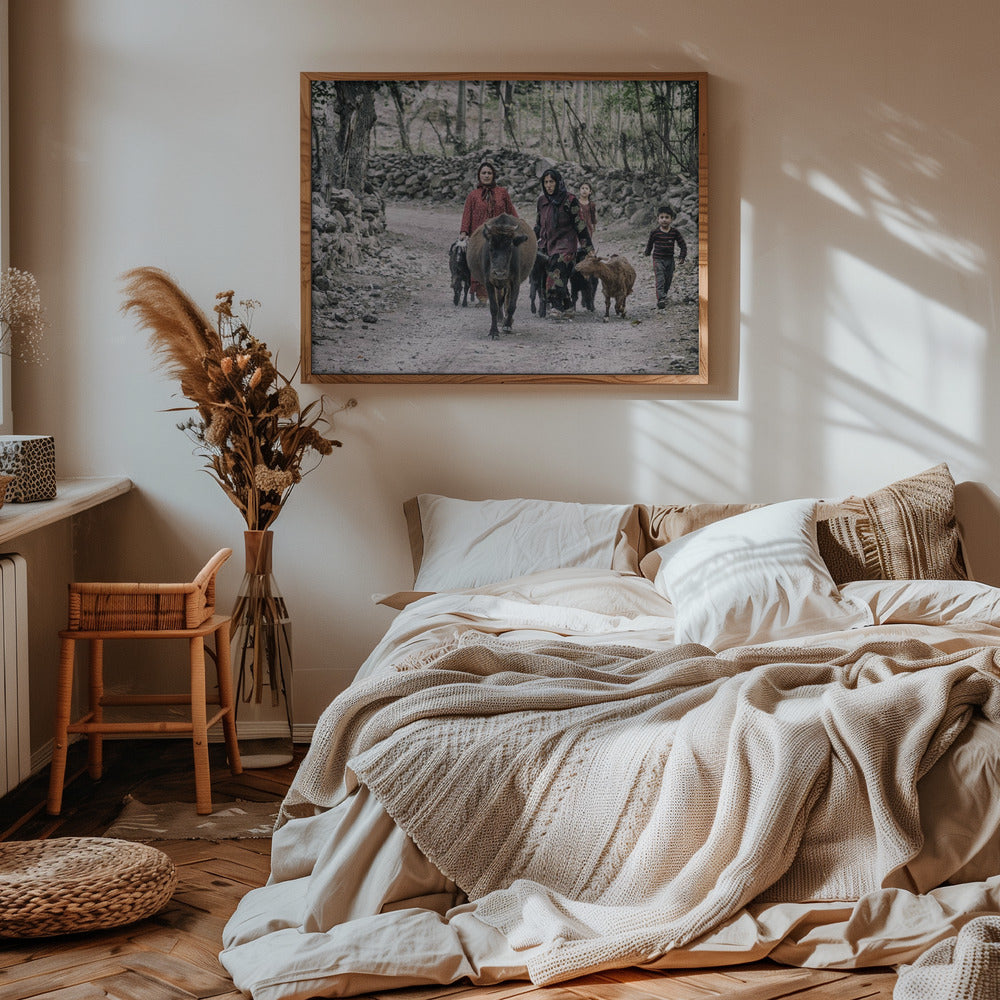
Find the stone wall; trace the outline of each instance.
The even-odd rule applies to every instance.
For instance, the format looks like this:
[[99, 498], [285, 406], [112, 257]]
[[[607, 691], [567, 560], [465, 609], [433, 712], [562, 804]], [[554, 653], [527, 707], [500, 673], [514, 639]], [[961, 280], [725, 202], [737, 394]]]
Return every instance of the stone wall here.
[[[698, 190], [695, 181], [678, 176], [667, 176], [658, 181], [616, 169], [591, 170], [574, 163], [555, 162], [504, 150], [486, 150], [462, 157], [383, 155], [372, 158], [369, 170], [370, 189], [360, 198], [348, 189], [333, 189], [327, 197], [314, 192], [312, 203], [312, 290], [315, 306], [333, 309], [338, 322], [360, 317], [375, 323], [397, 266], [382, 245], [386, 201], [411, 201], [446, 206], [455, 213], [456, 229], [464, 200], [473, 185], [478, 166], [484, 159], [496, 164], [499, 184], [507, 187], [519, 212], [533, 223], [535, 201], [540, 190], [539, 175], [551, 166], [560, 171], [572, 192], [585, 180], [593, 186], [602, 228], [610, 221], [622, 221], [643, 238], [655, 226], [657, 206], [665, 203], [675, 208], [677, 225], [685, 235], [697, 232]], [[691, 269], [676, 275], [672, 294], [684, 301], [698, 301], [697, 273]], [[358, 272], [380, 275], [383, 280], [357, 281]], [[698, 243], [689, 237], [689, 251], [696, 259]]]
[[667, 203], [677, 212], [677, 224], [687, 232], [696, 232], [698, 205], [697, 180], [675, 175], [653, 178], [614, 168], [591, 169], [572, 162], [559, 162], [510, 151], [484, 149], [465, 156], [447, 158], [429, 155], [382, 154], [372, 159], [368, 175], [372, 184], [387, 200], [402, 199], [461, 204], [474, 185], [478, 166], [484, 159], [492, 162], [498, 170], [498, 183], [508, 189], [519, 212], [530, 219], [534, 213], [533, 206], [541, 190], [539, 176], [547, 167], [553, 167], [561, 173], [571, 191], [575, 192], [584, 181], [591, 183], [601, 219], [625, 219], [636, 228], [653, 228], [658, 205]]
[[362, 199], [348, 189], [333, 189], [325, 199], [320, 192], [314, 192], [312, 198], [312, 268], [313, 286], [321, 291], [328, 290], [327, 275], [358, 267], [368, 258], [376, 254], [380, 245], [380, 234], [385, 230], [385, 217], [384, 198], [376, 191], [367, 192]]

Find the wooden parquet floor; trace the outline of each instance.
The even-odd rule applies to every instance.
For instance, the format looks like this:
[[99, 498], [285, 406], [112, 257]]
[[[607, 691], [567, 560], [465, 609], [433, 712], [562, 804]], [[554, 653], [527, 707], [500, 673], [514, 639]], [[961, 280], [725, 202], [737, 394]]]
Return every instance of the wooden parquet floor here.
[[[18, 941], [0, 939], [0, 1000], [193, 1000], [237, 1000], [242, 997], [218, 960], [222, 930], [244, 892], [267, 881], [270, 859], [270, 840], [214, 841], [156, 841], [177, 865], [180, 883], [169, 905], [156, 916], [123, 928], [55, 938]], [[890, 970], [816, 971], [788, 968], [767, 961], [723, 968], [656, 973], [635, 969], [608, 971], [542, 989], [520, 980], [483, 988], [462, 984], [399, 990], [370, 995], [379, 1000], [507, 1000], [708, 1000], [717, 996], [739, 1000], [891, 1000], [896, 977]], [[133, 741], [119, 755], [111, 751], [104, 779], [94, 785], [77, 759], [63, 817], [55, 819], [43, 813], [47, 774], [40, 775], [0, 801], [0, 840], [99, 835], [114, 819], [125, 792], [145, 801], [195, 801], [189, 754], [182, 741]], [[294, 767], [229, 776], [220, 748], [213, 747], [213, 797], [216, 804], [235, 799], [280, 800], [294, 773]]]
[[270, 840], [239, 841], [167, 841], [154, 844], [173, 858], [179, 873], [179, 885], [169, 905], [155, 917], [119, 929], [55, 938], [5, 943], [0, 951], [0, 999], [11, 1000], [44, 997], [48, 1000], [96, 1000], [110, 997], [119, 1000], [189, 1000], [196, 998], [242, 998], [218, 960], [222, 929], [243, 893], [267, 880], [270, 860]]

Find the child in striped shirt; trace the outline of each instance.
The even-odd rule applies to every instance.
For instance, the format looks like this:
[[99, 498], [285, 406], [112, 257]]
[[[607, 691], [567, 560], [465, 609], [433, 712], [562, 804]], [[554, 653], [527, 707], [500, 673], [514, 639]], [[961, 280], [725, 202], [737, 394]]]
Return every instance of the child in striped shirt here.
[[673, 278], [675, 263], [675, 245], [679, 251], [678, 262], [684, 263], [687, 253], [686, 244], [681, 234], [673, 225], [674, 213], [668, 206], [660, 206], [657, 211], [658, 226], [650, 233], [645, 250], [644, 255], [652, 257], [658, 309], [665, 309], [667, 296]]

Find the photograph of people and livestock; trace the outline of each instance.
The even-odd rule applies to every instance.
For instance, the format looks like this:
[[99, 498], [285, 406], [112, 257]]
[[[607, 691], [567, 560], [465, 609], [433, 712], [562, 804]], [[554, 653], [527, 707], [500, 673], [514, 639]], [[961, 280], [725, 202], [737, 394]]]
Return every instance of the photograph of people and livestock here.
[[707, 145], [705, 75], [598, 78], [393, 79], [302, 73], [302, 378], [315, 382], [593, 381], [703, 383], [707, 381]]

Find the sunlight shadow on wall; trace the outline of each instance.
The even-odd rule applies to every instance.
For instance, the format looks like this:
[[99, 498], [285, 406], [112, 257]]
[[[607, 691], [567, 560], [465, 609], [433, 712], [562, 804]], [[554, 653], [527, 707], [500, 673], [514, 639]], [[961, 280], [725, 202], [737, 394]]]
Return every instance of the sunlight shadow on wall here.
[[744, 178], [740, 220], [738, 396], [731, 400], [636, 401], [632, 408], [635, 433], [635, 493], [668, 501], [768, 500], [791, 496], [861, 492], [946, 460], [958, 478], [996, 478], [992, 428], [1000, 419], [1000, 402], [990, 390], [990, 373], [998, 364], [986, 253], [991, 238], [988, 218], [973, 196], [984, 180], [983, 143], [925, 125], [878, 102], [830, 127], [830, 121], [754, 134], [754, 169]]
[[746, 464], [750, 431], [749, 421], [734, 410], [733, 404], [707, 402], [692, 404], [680, 400], [660, 401], [633, 402], [632, 439], [636, 443], [632, 473], [633, 494], [638, 502], [674, 503], [727, 500], [746, 491], [748, 479]]
[[824, 394], [823, 421], [839, 431], [826, 434], [830, 460], [836, 464], [891, 437], [943, 455], [974, 459], [974, 442], [983, 439], [983, 383], [969, 378], [969, 373], [983, 370], [986, 354], [986, 333], [982, 326], [951, 308], [843, 251], [829, 250], [830, 294], [822, 357], [803, 350], [802, 360], [823, 370], [828, 391]]
[[[742, 390], [739, 401], [636, 400], [631, 404], [632, 494], [639, 502], [677, 503], [723, 501], [745, 495], [750, 487], [750, 470], [747, 465], [752, 431], [745, 394]], [[753, 209], [745, 201], [741, 206], [741, 229], [744, 236], [741, 245], [740, 280], [741, 328], [745, 328], [751, 308], [753, 287], [753, 270], [749, 250], [751, 243]]]

